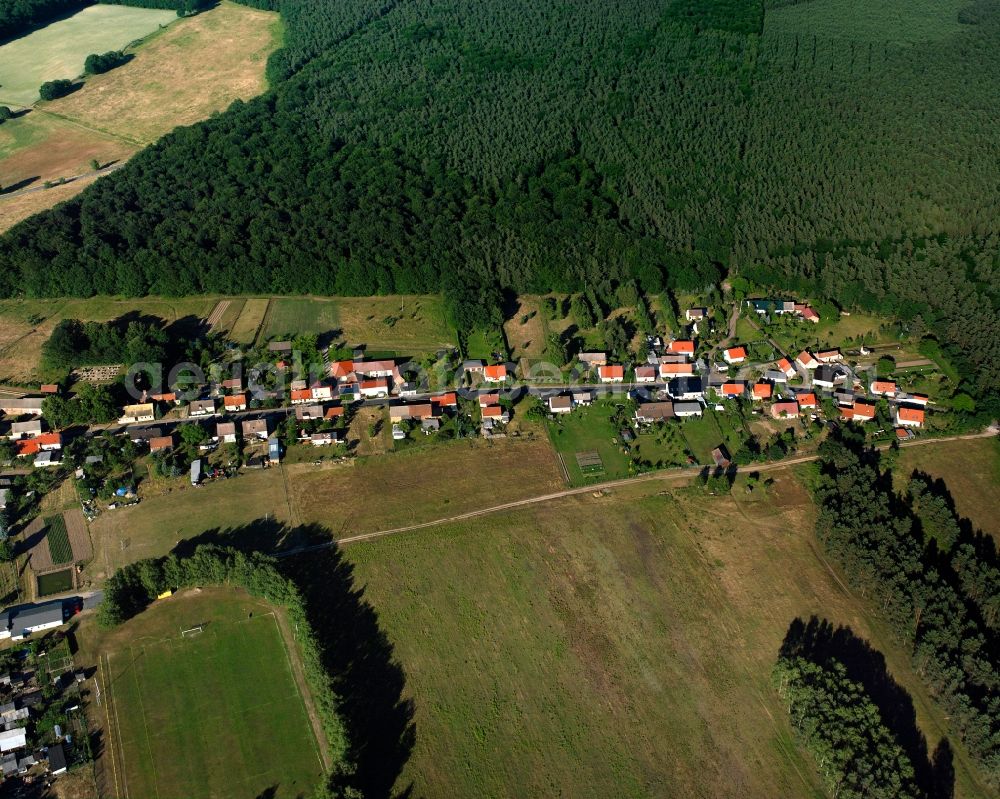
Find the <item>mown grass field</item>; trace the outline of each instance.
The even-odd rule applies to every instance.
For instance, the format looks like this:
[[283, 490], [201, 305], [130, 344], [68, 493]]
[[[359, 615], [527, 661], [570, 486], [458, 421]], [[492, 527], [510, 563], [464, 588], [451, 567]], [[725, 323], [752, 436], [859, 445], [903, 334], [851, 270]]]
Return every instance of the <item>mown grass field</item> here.
[[[434, 353], [443, 348], [457, 346], [456, 333], [447, 322], [442, 297], [434, 295], [389, 295], [372, 297], [342, 297], [335, 300], [334, 309], [330, 317], [335, 329], [340, 330], [340, 338], [350, 346], [365, 345], [372, 351], [396, 353], [402, 356]], [[315, 307], [310, 314], [318, 313]]]
[[237, 343], [252, 344], [257, 338], [268, 309], [269, 300], [264, 298], [247, 298], [243, 304], [241, 311], [229, 331], [228, 337]]
[[[174, 597], [157, 603], [101, 641], [101, 681], [110, 700], [107, 738], [114, 750], [103, 757], [117, 757], [118, 796], [167, 797], [234, 799], [266, 795], [275, 798], [308, 796], [322, 777], [321, 760], [303, 700], [292, 671], [290, 656], [275, 617], [267, 606], [240, 593], [217, 590], [198, 595]], [[193, 637], [181, 637], [180, 630], [204, 623], [204, 632]]]
[[174, 11], [137, 8], [113, 5], [95, 5], [85, 8], [68, 18], [55, 22], [0, 47], [0, 102], [12, 106], [28, 106], [38, 100], [38, 89], [43, 82], [55, 79], [76, 79], [82, 72], [87, 54], [121, 49], [133, 41], [145, 37], [160, 27], [178, 21]]
[[139, 505], [102, 513], [90, 526], [96, 556], [87, 568], [89, 579], [99, 580], [108, 576], [119, 566], [144, 558], [166, 554], [180, 541], [208, 530], [236, 527], [266, 519], [278, 523], [291, 523], [283, 477], [277, 468], [244, 474], [238, 478], [207, 484], [195, 489], [178, 480], [178, 488], [172, 492], [146, 498]]
[[[913, 695], [919, 724], [933, 750], [943, 730], [943, 718], [920, 688], [903, 654], [816, 554], [813, 504], [790, 473], [779, 473], [767, 501], [744, 501], [740, 496], [709, 498], [694, 488], [656, 494], [628, 488], [599, 498], [586, 494], [511, 513], [346, 547], [345, 551], [407, 674], [407, 691], [415, 703], [416, 745], [396, 788], [413, 785], [413, 796], [721, 797], [823, 797], [815, 770], [793, 740], [786, 711], [770, 684], [770, 673], [780, 644], [793, 618], [815, 614], [851, 627], [886, 653], [892, 674]], [[957, 797], [986, 796], [973, 785], [963, 753], [956, 755]]]
[[706, 409], [702, 417], [685, 419], [683, 423], [684, 437], [699, 463], [704, 464], [714, 464], [710, 453], [721, 444], [725, 444], [731, 457], [741, 444], [741, 432], [735, 427], [736, 415], [732, 413], [718, 413], [711, 409]]
[[937, 443], [932, 445], [904, 448], [900, 452], [894, 474], [895, 486], [902, 491], [915, 470], [925, 472], [934, 478], [943, 480], [952, 496], [959, 515], [969, 519], [975, 528], [992, 535], [1000, 545], [1000, 439], [987, 439]]
[[293, 511], [299, 522], [323, 524], [338, 537], [431, 521], [564, 488], [552, 449], [542, 435], [533, 440], [513, 439], [493, 441], [467, 440], [358, 459], [352, 464], [321, 469], [304, 464], [289, 467], [287, 471]]

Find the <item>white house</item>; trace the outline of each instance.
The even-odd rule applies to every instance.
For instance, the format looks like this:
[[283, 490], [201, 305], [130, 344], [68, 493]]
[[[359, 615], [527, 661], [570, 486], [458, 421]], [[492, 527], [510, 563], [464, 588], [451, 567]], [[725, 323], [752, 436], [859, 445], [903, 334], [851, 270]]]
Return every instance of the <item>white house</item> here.
[[726, 349], [723, 354], [724, 359], [728, 364], [733, 365], [743, 363], [747, 357], [747, 353], [745, 348], [741, 346]]

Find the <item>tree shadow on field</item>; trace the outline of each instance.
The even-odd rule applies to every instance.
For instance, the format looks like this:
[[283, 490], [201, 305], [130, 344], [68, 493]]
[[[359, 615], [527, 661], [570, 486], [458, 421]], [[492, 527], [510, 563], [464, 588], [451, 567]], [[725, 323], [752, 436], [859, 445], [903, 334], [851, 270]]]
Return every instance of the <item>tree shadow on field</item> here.
[[[394, 655], [394, 648], [380, 626], [378, 613], [364, 597], [364, 589], [356, 585], [354, 567], [337, 547], [333, 546], [296, 554], [288, 551], [279, 561], [280, 570], [295, 582], [304, 596], [309, 621], [320, 645], [324, 666], [340, 702], [340, 710], [349, 738], [349, 761], [355, 765], [354, 774], [334, 778], [337, 787], [354, 787], [367, 799], [398, 799], [412, 796], [412, 785], [394, 793], [394, 786], [412, 752], [416, 736], [413, 701], [404, 698], [405, 673]], [[249, 525], [221, 530], [212, 530], [178, 544], [173, 553], [186, 557], [200, 544], [213, 544], [269, 553], [332, 540], [332, 532], [320, 525], [287, 526], [273, 521], [259, 520]]]
[[906, 689], [897, 683], [889, 672], [883, 654], [847, 627], [836, 627], [829, 621], [812, 616], [807, 622], [797, 617], [790, 625], [780, 650], [781, 657], [802, 657], [819, 664], [835, 659], [843, 664], [850, 679], [861, 684], [878, 709], [882, 722], [912, 762], [917, 782], [929, 799], [951, 799], [954, 794], [954, 775], [952, 750], [948, 738], [942, 738], [932, 757], [928, 756], [927, 741], [917, 725], [913, 701]]

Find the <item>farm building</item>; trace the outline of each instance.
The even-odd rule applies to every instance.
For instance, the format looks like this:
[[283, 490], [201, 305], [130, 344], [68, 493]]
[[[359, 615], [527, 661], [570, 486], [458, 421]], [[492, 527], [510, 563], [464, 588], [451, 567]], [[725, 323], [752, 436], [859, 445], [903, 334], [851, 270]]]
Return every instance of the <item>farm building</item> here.
[[63, 602], [59, 601], [45, 604], [9, 609], [4, 613], [6, 624], [0, 631], [0, 639], [7, 638], [20, 639], [32, 633], [54, 628], [63, 624], [64, 618]]

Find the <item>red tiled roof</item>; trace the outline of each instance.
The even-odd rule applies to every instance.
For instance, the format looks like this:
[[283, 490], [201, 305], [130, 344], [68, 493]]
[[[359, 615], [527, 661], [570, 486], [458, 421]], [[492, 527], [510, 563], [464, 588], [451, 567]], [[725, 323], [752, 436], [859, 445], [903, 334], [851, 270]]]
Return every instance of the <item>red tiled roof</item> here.
[[485, 407], [498, 404], [500, 399], [499, 394], [488, 394], [484, 395], [479, 395], [479, 403], [480, 407]]
[[815, 362], [816, 360], [812, 354], [804, 349], [797, 357], [797, 360], [801, 363], [806, 364]]
[[598, 367], [599, 376], [603, 379], [623, 379], [624, 375], [624, 367], [621, 365], [605, 365]]
[[752, 391], [755, 398], [760, 399], [766, 399], [771, 397], [772, 393], [772, 385], [769, 383], [756, 383], [753, 387]]
[[776, 363], [779, 369], [787, 374], [789, 372], [794, 370], [794, 368], [790, 361], [786, 358], [782, 358]]
[[443, 406], [457, 406], [457, 397], [455, 391], [431, 397], [429, 402]]
[[743, 346], [726, 349], [726, 354], [730, 360], [744, 359], [748, 356], [746, 350]]
[[342, 416], [344, 412], [344, 408], [341, 406], [332, 406], [326, 410], [325, 414], [325, 418], [329, 419], [338, 417]]
[[689, 363], [661, 363], [659, 369], [661, 375], [689, 375], [693, 374], [693, 365]]
[[771, 408], [771, 414], [774, 418], [778, 418], [783, 414], [792, 416], [798, 414], [799, 410], [799, 404], [795, 401], [780, 401], [774, 403]]
[[233, 408], [243, 406], [245, 406], [247, 402], [245, 394], [241, 394], [237, 395], [229, 396], [224, 397], [224, 407], [229, 408]]
[[150, 439], [149, 445], [151, 450], [162, 449], [172, 447], [174, 443], [173, 435], [169, 436], [163, 436]]
[[482, 414], [483, 418], [500, 418], [504, 412], [502, 407], [498, 405], [493, 405], [482, 408]]
[[507, 369], [505, 364], [494, 365], [486, 366], [484, 370], [484, 375], [488, 378], [499, 380], [501, 379], [505, 379], [507, 375]]
[[640, 366], [635, 369], [637, 379], [638, 378], [652, 378], [656, 376], [656, 369], [651, 366]]
[[817, 407], [817, 399], [815, 393], [805, 393], [797, 396], [797, 400], [800, 407]]
[[901, 421], [905, 421], [922, 424], [925, 419], [925, 412], [923, 409], [903, 407], [899, 407], [897, 410], [897, 419]]
[[352, 360], [345, 360], [341, 361], [331, 362], [330, 371], [331, 376], [339, 378], [341, 377], [345, 377], [354, 371], [354, 364]]
[[691, 340], [677, 340], [669, 342], [667, 349], [671, 352], [685, 354], [693, 354], [695, 349], [695, 343]]
[[312, 400], [312, 391], [309, 389], [302, 389], [300, 390], [293, 390], [291, 393], [291, 398], [293, 401], [298, 400]]
[[897, 391], [897, 384], [893, 381], [873, 381], [871, 388], [872, 392], [880, 394], [893, 393]]
[[388, 385], [386, 378], [379, 378], [375, 379], [362, 381], [360, 385], [361, 389], [371, 389], [386, 388]]
[[721, 393], [724, 395], [736, 395], [743, 394], [745, 390], [745, 384], [741, 383], [724, 383], [721, 388]]

